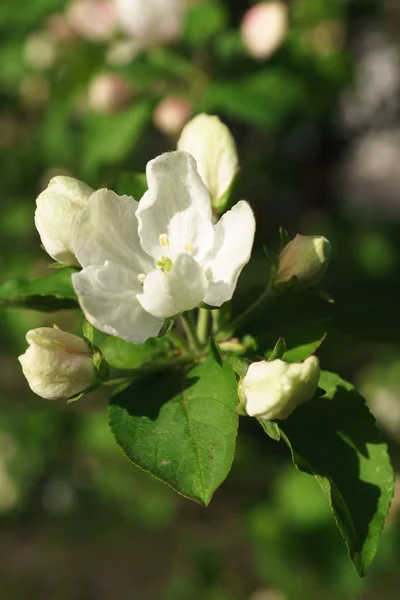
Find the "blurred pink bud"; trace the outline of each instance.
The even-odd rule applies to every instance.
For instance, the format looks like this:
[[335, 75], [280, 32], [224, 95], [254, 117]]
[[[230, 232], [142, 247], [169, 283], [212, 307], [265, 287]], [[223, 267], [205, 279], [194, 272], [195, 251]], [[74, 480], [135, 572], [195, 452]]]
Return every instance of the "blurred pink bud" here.
[[46, 22], [46, 29], [50, 35], [52, 39], [58, 42], [67, 42], [74, 39], [76, 35], [69, 23], [65, 15], [61, 13], [57, 13], [48, 18]]
[[94, 77], [90, 83], [88, 91], [88, 102], [89, 106], [94, 112], [103, 113], [114, 113], [123, 110], [127, 105], [132, 95], [131, 88], [126, 80], [118, 74], [110, 73], [100, 73]]
[[288, 18], [286, 5], [281, 2], [275, 1], [258, 3], [247, 11], [242, 22], [241, 29], [242, 40], [246, 49], [251, 56], [258, 60], [263, 60], [273, 54], [283, 41], [286, 35]]
[[169, 96], [162, 100], [157, 106], [153, 116], [154, 124], [159, 130], [167, 135], [179, 135], [183, 127], [188, 120], [192, 112], [192, 106], [185, 100], [178, 97]]
[[117, 16], [115, 4], [112, 0], [75, 0], [67, 7], [66, 15], [68, 22], [74, 31], [82, 37], [91, 41], [104, 41], [110, 38], [116, 32], [117, 26]]

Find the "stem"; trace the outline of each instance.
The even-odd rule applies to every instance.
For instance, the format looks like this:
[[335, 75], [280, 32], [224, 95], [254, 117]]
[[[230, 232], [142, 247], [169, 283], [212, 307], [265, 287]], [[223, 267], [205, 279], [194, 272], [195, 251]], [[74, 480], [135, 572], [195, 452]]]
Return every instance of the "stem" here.
[[217, 334], [217, 340], [225, 339], [224, 336], [228, 337], [243, 326], [263, 304], [266, 304], [273, 300], [276, 296], [275, 292], [273, 291], [272, 286], [268, 285], [264, 292], [263, 292], [259, 298], [242, 313], [235, 318], [228, 326], [229, 330], [220, 330]]
[[189, 346], [195, 351], [199, 353], [202, 351], [202, 345], [198, 337], [194, 320], [191, 312], [185, 312], [180, 316], [181, 323], [184, 329], [187, 336], [189, 342]]
[[199, 341], [203, 344], [207, 343], [208, 335], [209, 314], [209, 310], [204, 308], [200, 308], [198, 313], [197, 330], [197, 334]]

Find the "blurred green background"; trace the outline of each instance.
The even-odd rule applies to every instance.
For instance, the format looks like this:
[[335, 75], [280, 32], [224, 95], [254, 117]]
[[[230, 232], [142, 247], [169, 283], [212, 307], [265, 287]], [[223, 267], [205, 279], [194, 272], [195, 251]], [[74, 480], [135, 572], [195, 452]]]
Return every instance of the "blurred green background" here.
[[[201, 111], [217, 114], [229, 125], [237, 141], [242, 171], [232, 198], [246, 197], [255, 209], [258, 227], [256, 252], [265, 243], [276, 244], [278, 226], [284, 224], [291, 233], [325, 234], [333, 243], [333, 261], [325, 286], [336, 299], [334, 323], [319, 354], [323, 366], [358, 384], [386, 434], [396, 472], [400, 467], [400, 83], [400, 6], [397, 0], [295, 0], [286, 3], [288, 19], [262, 26], [260, 35], [275, 42], [263, 58], [254, 58], [241, 37], [241, 23], [252, 2], [215, 0], [188, 1], [179, 31], [167, 44], [153, 43], [138, 49], [122, 22], [116, 23], [112, 0], [84, 0], [68, 4], [59, 0], [33, 0], [20, 6], [13, 0], [0, 1], [0, 249], [1, 280], [46, 274], [49, 259], [42, 250], [33, 222], [36, 197], [55, 174], [69, 174], [96, 187], [115, 187], [129, 170], [143, 171], [149, 158], [174, 147], [185, 120]], [[398, 597], [400, 548], [400, 492], [395, 496], [377, 559], [367, 579], [357, 578], [323, 496], [314, 480], [293, 470], [286, 448], [268, 439], [253, 419], [242, 420], [236, 460], [230, 476], [207, 509], [183, 499], [130, 465], [109, 434], [105, 411], [108, 394], [96, 393], [71, 406], [55, 405], [30, 393], [16, 357], [25, 350], [24, 335], [29, 328], [55, 323], [73, 333], [79, 326], [79, 316], [72, 311], [52, 314], [8, 310], [1, 313], [0, 360], [0, 598], [6, 600], [108, 600], [114, 598], [173, 600], [391, 600]], [[244, 302], [249, 289], [261, 285], [259, 268], [247, 267], [240, 288]]]

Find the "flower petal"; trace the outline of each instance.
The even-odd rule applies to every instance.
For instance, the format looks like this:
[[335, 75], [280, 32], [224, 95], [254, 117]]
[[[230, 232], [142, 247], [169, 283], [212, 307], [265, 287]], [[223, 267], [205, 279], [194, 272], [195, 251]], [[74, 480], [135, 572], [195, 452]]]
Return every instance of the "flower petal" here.
[[165, 274], [159, 269], [155, 269], [148, 274], [143, 285], [143, 293], [137, 296], [138, 300], [145, 310], [158, 317], [166, 318], [196, 307], [203, 299], [208, 283], [205, 275], [200, 265], [190, 256], [186, 254], [181, 254], [176, 261], [170, 272]]
[[209, 286], [204, 301], [213, 306], [220, 306], [225, 302], [231, 299], [236, 287], [237, 281], [242, 269], [249, 261], [253, 244], [255, 231], [255, 220], [252, 210], [247, 202], [241, 200], [231, 210], [224, 214], [220, 220], [214, 227], [215, 237], [214, 246], [204, 265], [209, 281]]
[[101, 266], [89, 266], [72, 276], [73, 285], [77, 294], [81, 306], [88, 321], [99, 330], [135, 343], [142, 343], [151, 337], [157, 336], [163, 324], [163, 320], [155, 317], [146, 312], [138, 302], [136, 296], [142, 288], [134, 272], [116, 263], [107, 262]]
[[78, 264], [72, 249], [72, 241], [71, 241], [73, 225], [77, 215], [93, 193], [92, 189], [84, 183], [71, 177], [59, 176], [53, 178], [46, 189], [38, 197], [36, 201], [35, 224], [44, 247], [50, 256], [60, 263], [71, 265]]
[[232, 134], [226, 125], [222, 123], [218, 117], [205, 114], [200, 114], [193, 118], [184, 128], [178, 141], [178, 149], [187, 151], [196, 159], [198, 171], [211, 194], [213, 208], [219, 208], [223, 203], [223, 199], [230, 187], [238, 170], [238, 159], [236, 146]]
[[[195, 161], [192, 156], [185, 152], [171, 152], [160, 156], [148, 163], [147, 168], [147, 177], [149, 189], [144, 195], [140, 202], [136, 213], [139, 223], [139, 234], [144, 250], [156, 260], [168, 252], [170, 257], [173, 261], [186, 250], [192, 253], [195, 258], [200, 260], [206, 256], [212, 246], [214, 233], [211, 221], [211, 206], [209, 194], [197, 170]], [[160, 237], [163, 233], [168, 235], [168, 244], [160, 245]]]
[[84, 267], [91, 265], [101, 265], [108, 261], [117, 263], [139, 273], [146, 272], [153, 267], [153, 262], [141, 248], [138, 232], [138, 222], [135, 214], [138, 204], [134, 199], [128, 196], [119, 196], [110, 190], [102, 189], [92, 194], [86, 206], [81, 211], [76, 219], [73, 230], [73, 247], [80, 264]]

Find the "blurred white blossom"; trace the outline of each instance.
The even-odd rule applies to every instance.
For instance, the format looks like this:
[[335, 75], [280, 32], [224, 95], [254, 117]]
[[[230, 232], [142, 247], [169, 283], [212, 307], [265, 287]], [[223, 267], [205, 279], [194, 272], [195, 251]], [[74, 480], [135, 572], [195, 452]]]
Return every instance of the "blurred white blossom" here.
[[135, 38], [140, 44], [144, 48], [159, 44], [176, 40], [180, 35], [183, 28], [186, 11], [186, 5], [185, 0], [139, 0], [115, 0], [120, 25], [123, 31]]

